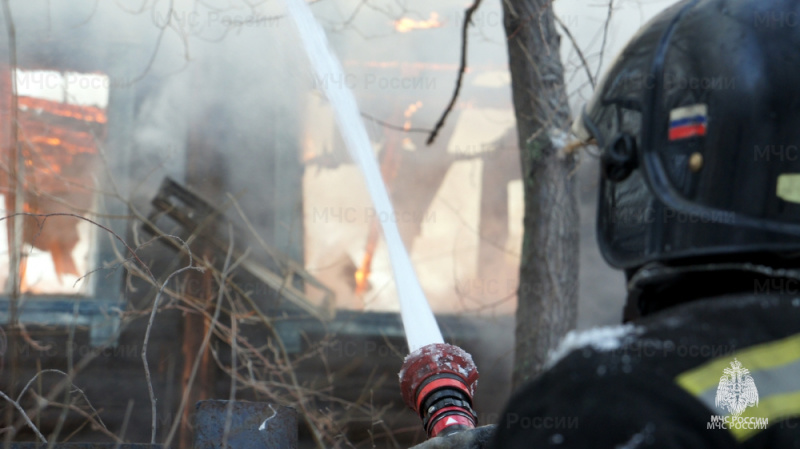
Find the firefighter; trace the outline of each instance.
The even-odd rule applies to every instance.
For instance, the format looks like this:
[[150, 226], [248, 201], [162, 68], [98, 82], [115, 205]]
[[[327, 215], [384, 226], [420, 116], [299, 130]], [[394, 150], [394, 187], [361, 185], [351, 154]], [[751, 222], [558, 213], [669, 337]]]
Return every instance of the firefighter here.
[[678, 2], [645, 25], [624, 49], [575, 124], [575, 133], [585, 140], [593, 139], [602, 151], [597, 230], [600, 249], [608, 264], [625, 271], [628, 293], [624, 325], [569, 334], [552, 356], [547, 370], [514, 394], [487, 444], [487, 427], [475, 430], [449, 445], [444, 439], [424, 443], [433, 447], [560, 448], [800, 448], [800, 3], [796, 0], [686, 0]]

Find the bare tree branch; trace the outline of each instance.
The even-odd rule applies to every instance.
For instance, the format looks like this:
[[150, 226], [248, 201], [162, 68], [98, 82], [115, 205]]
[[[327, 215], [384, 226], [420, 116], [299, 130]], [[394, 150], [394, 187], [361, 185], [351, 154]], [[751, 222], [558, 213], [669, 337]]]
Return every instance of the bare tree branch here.
[[577, 42], [575, 38], [569, 29], [561, 20], [558, 16], [555, 16], [555, 19], [571, 42], [579, 57], [581, 61], [581, 64], [585, 71], [589, 81], [593, 89], [596, 87], [595, 79], [591, 72], [591, 70], [584, 54]]
[[178, 237], [174, 236], [169, 236], [179, 241], [186, 247], [189, 255], [189, 260], [187, 266], [173, 272], [166, 278], [161, 286], [155, 299], [147, 326], [143, 342], [141, 356], [144, 367], [145, 373], [151, 404], [151, 444], [155, 444], [157, 425], [157, 419], [156, 400], [152, 384], [151, 376], [147, 359], [147, 351], [150, 335], [157, 311], [159, 303], [165, 287], [173, 277], [183, 272], [190, 270], [197, 270], [202, 271], [202, 268], [193, 266], [192, 256], [191, 251], [188, 251], [188, 245]]
[[473, 4], [465, 10], [465, 18], [462, 29], [462, 44], [459, 70], [454, 91], [450, 101], [448, 105], [435, 125], [428, 138], [426, 144], [430, 146], [435, 140], [447, 117], [453, 108], [457, 100], [462, 84], [464, 74], [466, 70], [467, 56], [468, 28], [471, 24], [472, 17], [474, 13], [479, 7], [482, 0], [475, 0]]
[[10, 398], [4, 393], [0, 390], [0, 397], [1, 397], [13, 405], [15, 409], [17, 409], [23, 417], [28, 426], [32, 429], [37, 436], [42, 442], [47, 443], [47, 439], [43, 436], [39, 430], [33, 423], [30, 418], [18, 403]]
[[[233, 252], [233, 232], [231, 227], [229, 227], [229, 245], [222, 271], [222, 276], [223, 282], [220, 283], [214, 314], [209, 329], [204, 338], [199, 349], [198, 354], [194, 361], [189, 381], [182, 397], [178, 412], [176, 416], [181, 416], [188, 400], [191, 387], [194, 381], [202, 357], [200, 356], [205, 350], [210, 340], [213, 331], [217, 325], [225, 289], [225, 283], [224, 281], [227, 277]], [[173, 424], [164, 443], [164, 447], [170, 447], [170, 444], [180, 424], [180, 420], [176, 419]], [[152, 444], [155, 444], [155, 427], [152, 436], [153, 440]]]
[[604, 25], [603, 36], [601, 44], [600, 53], [598, 61], [596, 74], [595, 78], [598, 78], [603, 66], [603, 61], [605, 52], [608, 33], [613, 12], [613, 6], [614, 0], [609, 0], [608, 5], [608, 11], [606, 20]]
[[409, 128], [407, 129], [401, 126], [390, 124], [379, 119], [366, 113], [361, 112], [361, 116], [382, 126], [389, 129], [410, 133], [424, 133], [426, 134], [434, 132], [433, 130], [420, 128]]

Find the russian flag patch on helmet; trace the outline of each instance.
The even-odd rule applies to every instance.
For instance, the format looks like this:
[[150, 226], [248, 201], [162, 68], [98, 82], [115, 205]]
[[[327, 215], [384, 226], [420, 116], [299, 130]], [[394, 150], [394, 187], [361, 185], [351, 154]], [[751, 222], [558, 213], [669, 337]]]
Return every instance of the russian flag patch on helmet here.
[[705, 136], [707, 127], [707, 105], [703, 104], [698, 104], [674, 109], [670, 112], [669, 141], [675, 141], [700, 136]]

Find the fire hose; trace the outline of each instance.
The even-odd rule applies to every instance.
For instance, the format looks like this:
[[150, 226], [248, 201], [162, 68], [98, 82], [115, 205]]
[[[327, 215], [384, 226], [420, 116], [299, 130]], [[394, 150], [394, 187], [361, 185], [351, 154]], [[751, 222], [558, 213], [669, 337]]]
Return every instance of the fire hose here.
[[423, 426], [429, 438], [448, 435], [461, 431], [475, 428], [477, 424], [477, 415], [473, 409], [473, 398], [479, 375], [471, 356], [459, 347], [447, 344], [437, 343], [421, 347], [407, 356], [399, 373], [401, 392], [405, 403], [421, 417]]

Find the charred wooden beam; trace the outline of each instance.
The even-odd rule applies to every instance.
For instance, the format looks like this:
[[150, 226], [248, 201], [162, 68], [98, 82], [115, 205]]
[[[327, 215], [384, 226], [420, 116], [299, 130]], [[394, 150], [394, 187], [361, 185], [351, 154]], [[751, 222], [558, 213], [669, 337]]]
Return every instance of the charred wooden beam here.
[[[273, 265], [268, 266], [257, 261], [247, 249], [243, 249], [241, 243], [233, 247], [233, 260], [237, 260], [240, 268], [244, 273], [236, 276], [239, 282], [231, 281], [230, 286], [244, 293], [250, 290], [258, 290], [259, 283], [278, 293], [278, 300], [268, 306], [285, 308], [280, 299], [285, 299], [291, 305], [287, 308], [312, 315], [319, 319], [328, 320], [333, 316], [334, 292], [311, 274], [299, 263], [274, 248], [264, 245]], [[157, 194], [152, 202], [154, 209], [144, 224], [144, 230], [153, 235], [164, 235], [171, 234], [159, 224], [165, 216], [178, 224], [181, 229], [178, 234], [186, 241], [202, 241], [203, 245], [213, 249], [220, 254], [225, 254], [229, 245], [217, 236], [215, 229], [226, 229], [229, 222], [220, 210], [214, 207], [198, 195], [169, 178], [165, 178]], [[181, 251], [186, 251], [183, 247], [171, 238], [165, 241]], [[307, 294], [307, 290], [315, 290], [322, 296], [316, 300]], [[246, 235], [237, 231], [234, 235]]]

